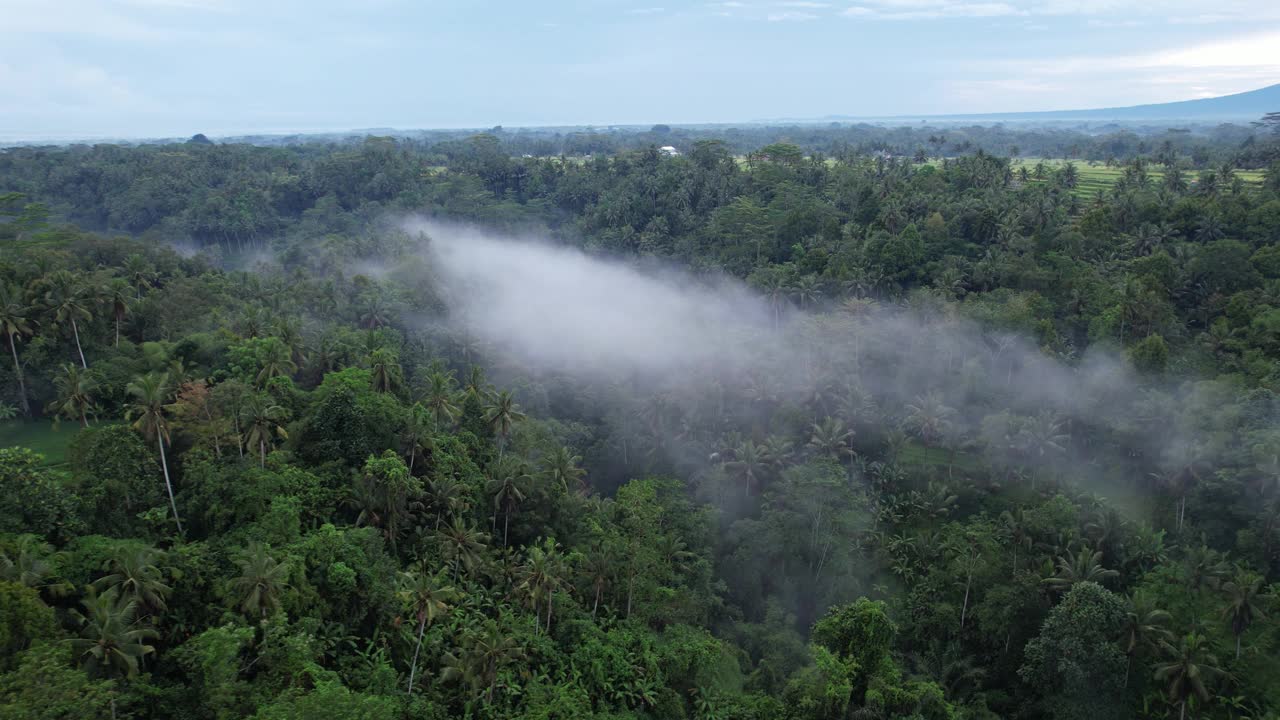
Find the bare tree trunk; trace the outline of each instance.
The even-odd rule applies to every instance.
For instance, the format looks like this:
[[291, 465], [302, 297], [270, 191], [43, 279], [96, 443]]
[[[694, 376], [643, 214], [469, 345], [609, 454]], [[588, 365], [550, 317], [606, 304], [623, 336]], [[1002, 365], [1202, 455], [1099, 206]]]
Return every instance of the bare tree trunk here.
[[73, 329], [73, 333], [80, 358], [82, 362], [82, 368], [87, 370], [87, 363], [82, 349], [78, 332], [78, 327], [74, 318], [72, 318], [71, 322]]
[[592, 615], [593, 620], [596, 617], [602, 589], [602, 585], [597, 585], [593, 604]]
[[120, 324], [120, 316], [118, 313], [115, 318], [115, 335], [114, 344], [117, 349], [119, 344]]
[[23, 411], [27, 416], [31, 415], [30, 407], [25, 386], [25, 380], [16, 350], [16, 344], [12, 333], [8, 337], [15, 369], [15, 373], [19, 383], [20, 393], [20, 403]]
[[179, 535], [183, 535], [183, 530], [177, 508], [174, 494], [171, 483], [164, 446], [163, 434], [157, 430], [157, 437], [159, 449], [166, 486]]
[[260, 440], [260, 468], [265, 469], [265, 440]]
[[425, 628], [426, 616], [424, 615], [420, 620], [415, 649], [411, 664], [411, 672], [409, 677], [407, 694], [412, 695], [416, 671], [416, 667], [422, 643]]

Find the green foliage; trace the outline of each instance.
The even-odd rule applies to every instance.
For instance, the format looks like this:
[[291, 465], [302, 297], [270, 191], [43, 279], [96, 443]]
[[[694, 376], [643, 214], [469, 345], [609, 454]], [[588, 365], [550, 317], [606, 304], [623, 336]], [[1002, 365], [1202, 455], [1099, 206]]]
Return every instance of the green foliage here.
[[17, 668], [0, 676], [0, 717], [4, 720], [107, 720], [127, 708], [116, 703], [116, 684], [110, 680], [93, 680], [83, 671], [71, 665], [69, 646], [65, 643], [41, 643], [15, 657]]
[[1057, 718], [1124, 717], [1124, 709], [1118, 698], [1125, 666], [1124, 654], [1115, 643], [1124, 625], [1125, 609], [1121, 599], [1095, 582], [1082, 582], [1075, 585], [1050, 613], [1037, 637], [1027, 644], [1024, 662], [1018, 674], [1024, 681], [1039, 689], [1045, 696], [1045, 708]]
[[0, 448], [0, 532], [20, 533], [33, 532], [49, 538], [64, 541], [84, 531], [80, 499], [66, 488], [63, 478], [57, 473], [41, 468], [41, 457], [24, 448]]

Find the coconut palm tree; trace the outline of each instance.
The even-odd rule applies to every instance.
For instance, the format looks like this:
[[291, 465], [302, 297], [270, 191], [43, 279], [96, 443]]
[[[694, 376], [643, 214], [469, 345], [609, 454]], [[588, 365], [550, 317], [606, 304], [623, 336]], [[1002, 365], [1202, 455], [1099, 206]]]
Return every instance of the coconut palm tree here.
[[239, 599], [240, 610], [251, 617], [265, 618], [281, 606], [282, 595], [290, 588], [289, 580], [292, 570], [289, 562], [278, 562], [271, 555], [268, 547], [255, 542], [242, 551], [237, 562], [240, 572], [231, 582], [231, 589]]
[[87, 670], [95, 676], [114, 677], [131, 677], [137, 673], [142, 659], [156, 650], [145, 641], [158, 637], [158, 632], [149, 627], [139, 625], [136, 621], [138, 602], [131, 598], [122, 598], [115, 589], [100, 593], [92, 593], [82, 602], [85, 612], [71, 611], [81, 625], [80, 636], [71, 640], [73, 651], [85, 664]]
[[119, 347], [121, 321], [129, 311], [132, 300], [132, 293], [133, 289], [125, 279], [117, 277], [110, 280], [103, 289], [103, 296], [106, 303], [110, 305], [115, 326], [114, 337], [114, 346]]
[[1020, 548], [1030, 551], [1033, 545], [1033, 540], [1025, 512], [1021, 507], [1014, 510], [1002, 512], [999, 521], [1000, 532], [1013, 548], [1013, 570], [1016, 574], [1018, 566], [1018, 553]]
[[165, 559], [165, 553], [152, 547], [122, 547], [117, 549], [105, 566], [109, 573], [97, 579], [93, 585], [98, 590], [113, 589], [122, 597], [135, 600], [141, 616], [148, 617], [167, 608], [166, 597], [173, 589], [164, 582], [165, 570], [158, 565]]
[[132, 254], [123, 261], [122, 268], [126, 282], [136, 290], [135, 298], [140, 300], [142, 291], [152, 287], [155, 276], [154, 267], [138, 254]]
[[399, 596], [417, 619], [418, 625], [414, 654], [411, 663], [411, 670], [408, 682], [407, 693], [412, 695], [417, 666], [425, 629], [449, 610], [451, 602], [455, 601], [459, 595], [458, 591], [452, 586], [445, 584], [439, 575], [428, 572], [428, 565], [424, 562], [418, 567], [399, 574]]
[[403, 371], [396, 354], [388, 348], [377, 348], [365, 359], [370, 371], [373, 388], [376, 392], [393, 393], [403, 385]]
[[1255, 619], [1266, 619], [1262, 606], [1261, 597], [1265, 580], [1262, 576], [1236, 564], [1234, 575], [1222, 585], [1222, 590], [1227, 599], [1222, 611], [1222, 616], [1228, 620], [1235, 639], [1235, 656], [1238, 661], [1241, 655], [1241, 638]]
[[724, 468], [735, 478], [742, 483], [744, 495], [749, 495], [752, 487], [756, 486], [769, 470], [770, 460], [764, 447], [749, 439], [744, 441], [732, 450], [732, 457], [723, 463]]
[[420, 403], [415, 403], [409, 410], [404, 428], [401, 433], [401, 440], [404, 453], [408, 460], [408, 469], [412, 475], [418, 457], [425, 458], [428, 451], [432, 448], [434, 441], [434, 421], [428, 421], [429, 411]]
[[552, 538], [543, 538], [541, 542], [529, 548], [526, 561], [521, 569], [521, 582], [516, 588], [530, 598], [535, 618], [535, 631], [539, 630], [542, 626], [539, 620], [541, 604], [545, 601], [546, 613], [545, 629], [549, 632], [552, 619], [554, 593], [561, 587], [564, 565], [558, 544]]
[[838, 464], [842, 464], [844, 460], [852, 456], [853, 452], [849, 445], [854, 433], [847, 429], [843, 421], [835, 417], [827, 417], [820, 423], [816, 423], [811, 426], [811, 437], [806, 445], [820, 455], [831, 458]]
[[437, 533], [441, 542], [441, 551], [446, 561], [453, 565], [453, 574], [456, 581], [462, 568], [469, 571], [479, 563], [486, 547], [487, 535], [465, 523], [461, 517], [455, 517], [450, 524]]
[[438, 430], [441, 424], [452, 423], [460, 410], [453, 397], [455, 380], [451, 374], [440, 370], [435, 370], [427, 377], [427, 389], [423, 398], [423, 405], [430, 411], [434, 429]]
[[582, 457], [574, 454], [569, 448], [562, 446], [542, 458], [542, 474], [552, 484], [560, 487], [562, 491], [568, 493], [571, 489], [582, 489], [582, 480], [587, 472], [577, 465], [582, 461]]
[[603, 545], [597, 545], [585, 557], [583, 571], [593, 597], [592, 617], [595, 618], [603, 593], [613, 574], [615, 559], [607, 547]]
[[1172, 640], [1172, 634], [1166, 626], [1171, 620], [1170, 614], [1156, 607], [1153, 600], [1145, 593], [1136, 593], [1126, 598], [1126, 617], [1120, 643], [1127, 656], [1125, 676], [1123, 685], [1127, 687], [1133, 660], [1138, 653], [1146, 651], [1158, 651], [1162, 643]]
[[29, 416], [31, 412], [26, 390], [23, 370], [16, 348], [16, 343], [20, 337], [33, 334], [36, 322], [29, 317], [34, 308], [26, 301], [22, 292], [17, 286], [7, 283], [0, 283], [0, 332], [3, 332], [10, 348], [14, 366], [15, 375], [18, 381], [20, 405], [24, 414]]
[[170, 391], [167, 373], [149, 373], [128, 384], [126, 390], [134, 398], [127, 411], [126, 417], [133, 420], [133, 427], [141, 432], [149, 440], [153, 440], [157, 443], [165, 482], [178, 533], [183, 532], [169, 473], [165, 451], [165, 445], [169, 440], [168, 420], [165, 416], [165, 408]]
[[91, 376], [81, 368], [76, 367], [73, 363], [68, 363], [63, 366], [63, 373], [54, 379], [56, 399], [47, 406], [47, 411], [55, 413], [57, 417], [70, 419], [78, 421], [82, 427], [89, 427], [88, 415], [93, 411], [95, 406], [92, 394], [98, 385]]
[[504, 517], [503, 546], [507, 546], [510, 515], [515, 507], [526, 498], [519, 485], [531, 478], [522, 462], [516, 462], [500, 462], [487, 485], [487, 490], [493, 498], [493, 529], [496, 530], [496, 520], [500, 510]]
[[802, 310], [816, 304], [822, 297], [822, 287], [821, 282], [815, 274], [801, 276], [790, 289], [790, 293], [796, 300]]
[[53, 316], [53, 322], [57, 325], [69, 324], [72, 329], [77, 351], [81, 360], [82, 368], [87, 369], [87, 364], [80, 340], [79, 329], [79, 321], [87, 322], [91, 320], [93, 301], [85, 284], [72, 271], [60, 270], [52, 273], [41, 280], [41, 286], [45, 288], [44, 303]]
[[1204, 703], [1210, 699], [1212, 682], [1225, 674], [1219, 665], [1218, 659], [1210, 652], [1208, 643], [1203, 636], [1193, 632], [1182, 638], [1178, 646], [1163, 641], [1160, 646], [1168, 658], [1156, 667], [1154, 674], [1155, 679], [1165, 684], [1168, 701], [1179, 705], [1179, 720], [1185, 720], [1189, 703], [1195, 698]]
[[951, 419], [955, 414], [955, 410], [946, 405], [938, 392], [932, 391], [916, 397], [915, 401], [907, 406], [908, 415], [904, 423], [917, 434], [925, 445], [929, 445], [941, 438], [951, 426]]
[[485, 419], [494, 433], [498, 441], [499, 456], [502, 456], [506, 442], [515, 424], [525, 419], [525, 414], [521, 412], [512, 395], [507, 391], [502, 391], [496, 395], [486, 410]]
[[449, 652], [443, 658], [444, 667], [440, 678], [445, 681], [462, 681], [470, 685], [475, 692], [484, 689], [484, 700], [489, 703], [493, 702], [497, 687], [497, 679], [502, 669], [524, 657], [524, 653], [514, 633], [504, 631], [493, 619], [485, 620], [482, 631], [468, 633], [462, 642], [461, 657]]
[[262, 366], [256, 378], [258, 388], [263, 388], [274, 377], [291, 376], [297, 369], [297, 365], [293, 362], [292, 354], [287, 345], [275, 338], [266, 339], [265, 354], [262, 359]]
[[55, 597], [61, 596], [73, 588], [68, 583], [57, 581], [54, 568], [54, 561], [59, 555], [52, 546], [37, 535], [23, 534], [14, 538], [8, 549], [0, 550], [0, 580], [17, 583], [43, 592]]
[[1091, 551], [1087, 548], [1082, 548], [1079, 553], [1067, 549], [1066, 554], [1057, 558], [1057, 569], [1056, 574], [1042, 581], [1055, 591], [1064, 592], [1079, 582], [1092, 582], [1102, 585], [1107, 580], [1113, 579], [1119, 576], [1118, 571], [1105, 568], [1102, 564], [1102, 551]]
[[260, 458], [260, 467], [265, 468], [265, 458], [268, 448], [273, 446], [276, 438], [286, 439], [288, 435], [283, 423], [288, 417], [287, 409], [273, 402], [270, 397], [262, 394], [254, 394], [247, 399], [239, 411], [240, 425], [244, 434], [244, 443], [249, 447], [258, 446]]

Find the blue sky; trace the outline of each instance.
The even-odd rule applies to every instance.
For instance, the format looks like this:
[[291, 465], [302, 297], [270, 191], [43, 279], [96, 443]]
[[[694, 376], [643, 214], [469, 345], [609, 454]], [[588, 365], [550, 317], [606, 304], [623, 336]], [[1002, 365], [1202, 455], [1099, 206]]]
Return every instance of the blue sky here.
[[1280, 0], [810, 0], [679, 2], [672, 0], [541, 2], [382, 0], [342, 3], [319, 0], [0, 0], [0, 138], [141, 137], [388, 127], [409, 128], [583, 124], [737, 122], [763, 119], [1040, 110], [1124, 105], [1226, 94], [1280, 82]]

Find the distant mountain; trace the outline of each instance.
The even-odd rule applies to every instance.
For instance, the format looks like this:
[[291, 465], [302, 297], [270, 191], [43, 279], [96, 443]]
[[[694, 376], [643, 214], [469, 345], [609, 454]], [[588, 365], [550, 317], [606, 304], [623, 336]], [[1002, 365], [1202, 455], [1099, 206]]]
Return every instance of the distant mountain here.
[[886, 117], [876, 118], [832, 117], [823, 120], [875, 119], [882, 122], [912, 119], [955, 122], [1039, 122], [1138, 123], [1149, 122], [1168, 123], [1178, 121], [1197, 123], [1224, 122], [1247, 122], [1256, 120], [1269, 112], [1280, 111], [1280, 83], [1258, 89], [1225, 96], [1176, 102], [1109, 108], [1053, 111]]

